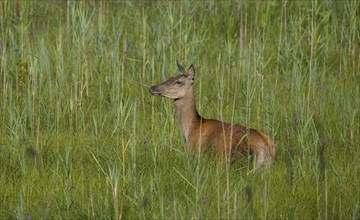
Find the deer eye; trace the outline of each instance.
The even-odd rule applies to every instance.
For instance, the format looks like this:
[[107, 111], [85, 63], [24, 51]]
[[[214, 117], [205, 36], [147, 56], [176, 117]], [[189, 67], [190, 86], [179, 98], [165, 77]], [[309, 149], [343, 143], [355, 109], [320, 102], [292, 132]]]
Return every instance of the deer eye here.
[[182, 84], [182, 81], [175, 81], [175, 84], [180, 85]]

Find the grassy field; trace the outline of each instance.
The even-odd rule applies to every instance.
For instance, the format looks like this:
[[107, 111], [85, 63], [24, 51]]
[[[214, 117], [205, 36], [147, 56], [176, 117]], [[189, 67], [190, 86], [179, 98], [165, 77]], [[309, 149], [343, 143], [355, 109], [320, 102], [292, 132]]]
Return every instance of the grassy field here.
[[[59, 218], [142, 219], [205, 219], [209, 218], [224, 219], [254, 218], [259, 219], [360, 219], [360, 1], [220, 1], [9, 1], [0, 1], [0, 219], [9, 218], [55, 219]], [[186, 67], [194, 64], [196, 72], [197, 109], [204, 117], [236, 122], [262, 130], [274, 139], [278, 146], [278, 153], [274, 165], [262, 174], [246, 175], [250, 165], [248, 161], [239, 161], [229, 166], [224, 159], [212, 154], [202, 155], [189, 151], [185, 145], [173, 115], [174, 106], [172, 100], [150, 96], [148, 87], [177, 74], [176, 59]]]

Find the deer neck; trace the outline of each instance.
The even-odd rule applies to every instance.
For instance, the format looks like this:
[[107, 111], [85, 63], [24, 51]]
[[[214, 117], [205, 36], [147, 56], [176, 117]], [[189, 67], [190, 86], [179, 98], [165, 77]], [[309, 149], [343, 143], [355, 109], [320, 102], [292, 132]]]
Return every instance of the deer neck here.
[[189, 144], [189, 138], [191, 133], [196, 126], [199, 126], [201, 118], [196, 109], [195, 98], [194, 89], [191, 89], [184, 97], [179, 99], [175, 100], [175, 114], [178, 119], [181, 132], [187, 144], [188, 142]]

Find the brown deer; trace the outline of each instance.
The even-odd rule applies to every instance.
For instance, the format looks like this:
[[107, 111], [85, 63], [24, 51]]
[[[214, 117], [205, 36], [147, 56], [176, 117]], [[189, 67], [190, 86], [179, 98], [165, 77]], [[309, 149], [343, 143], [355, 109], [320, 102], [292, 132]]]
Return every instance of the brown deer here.
[[195, 70], [192, 64], [187, 72], [177, 61], [177, 66], [180, 74], [171, 78], [164, 82], [155, 86], [151, 86], [149, 90], [151, 94], [170, 98], [175, 100], [175, 113], [179, 122], [181, 132], [187, 144], [193, 149], [203, 152], [214, 147], [217, 152], [224, 156], [229, 155], [253, 155], [256, 159], [255, 169], [272, 164], [276, 153], [276, 147], [273, 141], [266, 135], [260, 131], [237, 124], [231, 124], [212, 119], [206, 119], [200, 116], [196, 109], [195, 100], [194, 82]]

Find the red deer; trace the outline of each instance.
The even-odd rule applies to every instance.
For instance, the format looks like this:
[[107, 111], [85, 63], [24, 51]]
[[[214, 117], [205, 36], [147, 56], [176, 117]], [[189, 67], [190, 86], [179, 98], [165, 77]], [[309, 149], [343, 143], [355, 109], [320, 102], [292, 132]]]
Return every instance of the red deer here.
[[256, 164], [253, 170], [265, 166], [271, 165], [274, 159], [276, 152], [276, 147], [273, 141], [266, 135], [258, 130], [246, 127], [240, 124], [232, 124], [223, 122], [213, 119], [206, 119], [200, 116], [196, 109], [195, 100], [194, 84], [195, 70], [192, 64], [187, 72], [177, 61], [179, 74], [158, 85], [151, 86], [149, 90], [151, 94], [166, 97], [175, 100], [175, 113], [178, 119], [182, 135], [187, 143], [193, 150], [206, 151], [214, 147], [217, 152], [224, 156], [229, 155], [254, 155]]

